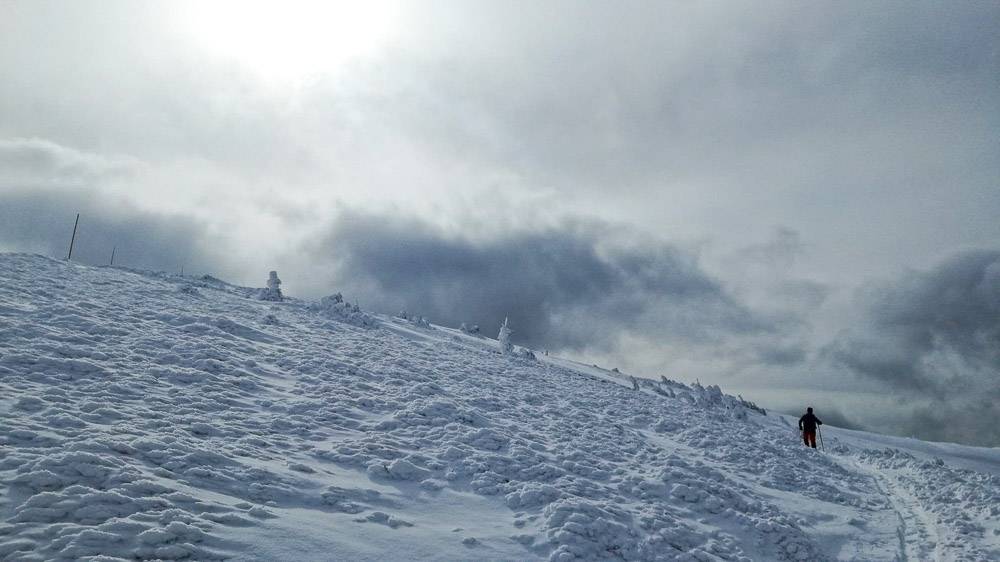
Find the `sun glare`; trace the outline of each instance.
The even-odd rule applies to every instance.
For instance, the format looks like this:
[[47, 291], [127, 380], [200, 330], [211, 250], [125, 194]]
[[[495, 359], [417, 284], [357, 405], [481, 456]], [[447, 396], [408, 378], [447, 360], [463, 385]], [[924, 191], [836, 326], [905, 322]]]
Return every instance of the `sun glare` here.
[[300, 78], [330, 72], [349, 60], [370, 55], [385, 45], [395, 30], [397, 13], [389, 2], [378, 0], [345, 1], [341, 0], [302, 0], [280, 1], [248, 0], [189, 1], [181, 5], [182, 26], [208, 55], [230, 59], [260, 74], [265, 78], [282, 79]]

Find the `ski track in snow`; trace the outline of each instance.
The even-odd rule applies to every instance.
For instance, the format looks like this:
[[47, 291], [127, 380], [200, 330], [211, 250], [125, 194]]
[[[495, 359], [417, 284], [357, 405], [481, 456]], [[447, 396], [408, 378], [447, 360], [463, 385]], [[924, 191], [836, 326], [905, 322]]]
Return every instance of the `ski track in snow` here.
[[1000, 556], [997, 521], [1000, 510], [1000, 483], [995, 476], [949, 467], [942, 462], [921, 460], [909, 453], [893, 449], [863, 451], [855, 457], [855, 465], [861, 470], [870, 474], [890, 502], [899, 522], [896, 532], [899, 539], [897, 561], [913, 561], [996, 560]]
[[758, 415], [712, 387], [642, 380], [636, 392], [627, 378], [572, 367], [569, 361], [503, 356], [493, 350], [497, 342], [364, 313], [338, 300], [270, 302], [256, 300], [257, 291], [205, 278], [82, 266], [35, 256], [0, 254], [0, 560], [139, 559], [287, 559], [812, 560], [997, 560], [1000, 502], [997, 477], [916, 458], [901, 450], [850, 447], [828, 434], [829, 455], [803, 448], [779, 417]]
[[892, 506], [899, 523], [896, 532], [899, 542], [897, 559], [901, 562], [932, 560], [938, 562], [942, 560], [938, 544], [939, 540], [936, 521], [920, 506], [918, 502], [899, 485], [893, 476], [876, 469], [869, 469], [881, 492], [886, 495]]

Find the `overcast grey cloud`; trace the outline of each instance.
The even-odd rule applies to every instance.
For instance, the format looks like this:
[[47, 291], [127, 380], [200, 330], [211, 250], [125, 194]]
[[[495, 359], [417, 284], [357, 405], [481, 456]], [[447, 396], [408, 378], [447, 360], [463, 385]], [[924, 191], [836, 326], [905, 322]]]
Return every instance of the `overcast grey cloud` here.
[[96, 182], [102, 179], [129, 175], [133, 163], [125, 159], [106, 158], [96, 154], [82, 152], [41, 139], [33, 138], [0, 138], [0, 180], [5, 184], [41, 181], [52, 183], [67, 183]]
[[[258, 284], [269, 269], [279, 269], [288, 291], [308, 298], [343, 289], [381, 310], [409, 309], [440, 321], [492, 323], [510, 313], [519, 343], [549, 347], [651, 376], [712, 380], [762, 403], [791, 408], [807, 401], [837, 409], [859, 423], [899, 370], [917, 371], [907, 382], [930, 397], [943, 373], [997, 371], [974, 343], [982, 331], [934, 332], [949, 353], [914, 347], [919, 329], [904, 335], [899, 322], [874, 326], [875, 301], [853, 299], [857, 288], [914, 271], [936, 272], [943, 256], [1000, 245], [1000, 12], [996, 3], [904, 2], [394, 2], [59, 2], [0, 2], [0, 247], [62, 255], [67, 221], [82, 211], [80, 258], [97, 262], [121, 239], [150, 244], [122, 255], [144, 256], [137, 266], [173, 269], [182, 261], [244, 284]], [[944, 425], [909, 400], [880, 402], [881, 418], [863, 422], [894, 431], [941, 437]], [[973, 289], [957, 282], [948, 294]], [[502, 267], [510, 283], [494, 280]]]
[[867, 288], [859, 298], [867, 311], [866, 324], [850, 328], [824, 351], [831, 360], [879, 383], [896, 397], [917, 404], [914, 416], [895, 422], [896, 430], [939, 440], [956, 440], [987, 445], [1000, 442], [1000, 250], [960, 253], [926, 272], [911, 272], [892, 283]]
[[702, 271], [694, 253], [667, 245], [624, 243], [619, 228], [592, 221], [566, 222], [557, 226], [494, 232], [485, 240], [447, 233], [430, 223], [413, 218], [343, 211], [319, 246], [308, 249], [309, 254], [331, 259], [338, 279], [348, 281], [354, 291], [373, 303], [397, 303], [399, 307], [454, 327], [463, 322], [480, 325], [490, 335], [507, 316], [513, 319], [519, 342], [538, 348], [576, 349], [613, 347], [623, 334], [631, 332], [668, 344], [721, 345], [732, 335], [773, 333], [782, 328], [776, 319], [759, 317], [725, 292], [719, 282]]
[[114, 249], [117, 264], [143, 269], [176, 271], [187, 264], [187, 272], [217, 270], [220, 264], [206, 249], [207, 231], [204, 225], [190, 217], [157, 213], [141, 210], [128, 201], [101, 192], [98, 186], [115, 181], [129, 181], [134, 175], [137, 162], [122, 157], [106, 157], [76, 150], [38, 139], [15, 138], [0, 140], [0, 250], [30, 252], [61, 258], [67, 256], [77, 213], [82, 216], [74, 245], [73, 260], [94, 265], [108, 265]]
[[115, 251], [115, 265], [147, 270], [179, 272], [183, 267], [188, 274], [218, 272], [219, 260], [203, 247], [206, 235], [203, 225], [186, 217], [167, 216], [141, 211], [127, 206], [108, 209], [98, 193], [87, 189], [60, 191], [29, 187], [19, 190], [6, 190], [2, 193], [3, 203], [0, 207], [0, 250], [37, 253], [60, 258], [67, 256], [76, 213], [81, 215], [73, 252], [74, 261], [94, 265], [110, 264], [111, 252]]

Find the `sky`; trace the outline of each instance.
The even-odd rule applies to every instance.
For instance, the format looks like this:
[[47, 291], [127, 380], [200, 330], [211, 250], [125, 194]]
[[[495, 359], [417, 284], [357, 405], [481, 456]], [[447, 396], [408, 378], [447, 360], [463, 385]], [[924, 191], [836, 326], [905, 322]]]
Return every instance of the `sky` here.
[[991, 2], [562, 2], [480, 1], [250, 2], [0, 1], [0, 251], [26, 251], [64, 258], [76, 212], [82, 215], [73, 259], [106, 265], [114, 247], [118, 266], [212, 275], [243, 285], [263, 286], [269, 270], [278, 270], [286, 294], [308, 299], [339, 292], [370, 310], [419, 314], [440, 325], [477, 324], [491, 337], [509, 316], [514, 342], [642, 376], [712, 383], [773, 409], [795, 413], [810, 405], [831, 423], [927, 439], [1000, 446], [1000, 36], [1000, 6]]

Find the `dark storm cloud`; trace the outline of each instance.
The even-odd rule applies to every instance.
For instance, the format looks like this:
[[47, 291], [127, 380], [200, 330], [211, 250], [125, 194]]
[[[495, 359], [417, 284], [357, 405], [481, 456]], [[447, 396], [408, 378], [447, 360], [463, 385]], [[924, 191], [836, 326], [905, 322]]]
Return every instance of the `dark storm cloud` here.
[[757, 357], [759, 361], [767, 365], [784, 366], [792, 366], [800, 364], [806, 360], [807, 356], [807, 349], [802, 345], [795, 345], [783, 347], [761, 346], [758, 353]]
[[393, 303], [445, 325], [477, 323], [491, 336], [505, 316], [510, 316], [518, 342], [535, 347], [576, 348], [614, 346], [617, 339], [629, 333], [686, 345], [704, 345], [720, 342], [731, 336], [768, 333], [777, 329], [770, 321], [758, 317], [731, 297], [699, 267], [696, 256], [672, 246], [660, 244], [616, 243], [617, 236], [613, 228], [596, 222], [566, 222], [556, 227], [506, 231], [487, 239], [447, 234], [428, 222], [395, 216], [342, 212], [322, 246], [310, 251], [335, 259], [338, 277], [379, 306]]
[[959, 254], [926, 272], [912, 272], [890, 284], [868, 288], [860, 298], [867, 311], [867, 326], [848, 331], [823, 352], [835, 363], [882, 384], [892, 393], [915, 405], [909, 416], [898, 421], [897, 430], [926, 438], [995, 445], [1000, 443], [1000, 251], [972, 251]]
[[113, 248], [117, 247], [115, 264], [134, 268], [176, 272], [183, 266], [187, 273], [218, 272], [219, 263], [203, 247], [207, 237], [203, 225], [189, 218], [145, 212], [112, 200], [91, 189], [81, 188], [58, 190], [37, 187], [16, 190], [0, 189], [0, 250], [37, 253], [60, 259], [67, 255], [76, 213], [81, 215], [73, 252], [73, 260], [92, 265], [108, 265]]
[[42, 139], [0, 139], [0, 250], [39, 253], [57, 258], [66, 258], [76, 214], [80, 212], [81, 218], [74, 246], [73, 260], [100, 266], [109, 263], [112, 249], [116, 248], [116, 264], [137, 268], [174, 271], [186, 265], [189, 272], [204, 270], [214, 262], [201, 247], [206, 235], [205, 227], [193, 219], [144, 211], [102, 192], [97, 188], [104, 182], [131, 176], [137, 163], [124, 158], [111, 158], [76, 150]]

